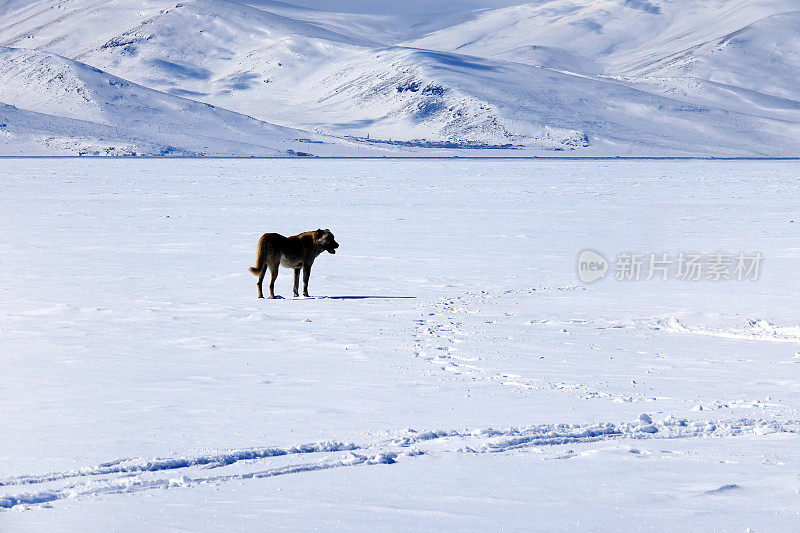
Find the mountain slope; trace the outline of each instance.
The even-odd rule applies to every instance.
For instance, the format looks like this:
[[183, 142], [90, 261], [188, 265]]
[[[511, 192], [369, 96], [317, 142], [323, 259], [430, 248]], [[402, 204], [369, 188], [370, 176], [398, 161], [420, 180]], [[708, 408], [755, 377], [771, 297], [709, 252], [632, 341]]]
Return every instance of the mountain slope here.
[[475, 19], [405, 43], [409, 46], [447, 50], [500, 60], [518, 62], [618, 81], [630, 86], [700, 106], [792, 122], [797, 121], [796, 107], [800, 97], [795, 75], [800, 67], [800, 17], [795, 3], [783, 0], [742, 1], [738, 2], [689, 0], [670, 2], [662, 0], [602, 0], [595, 2], [574, 2], [552, 1], [488, 11], [478, 14]]
[[800, 26], [800, 10], [766, 16], [740, 29], [669, 56], [637, 65], [618, 79], [644, 87], [652, 91], [702, 103], [718, 105], [748, 113], [794, 121], [800, 120], [800, 87], [797, 83], [797, 74], [800, 67], [800, 36], [797, 31]]
[[343, 142], [270, 124], [228, 111], [149, 89], [105, 73], [92, 67], [45, 52], [18, 49], [0, 48], [0, 86], [4, 87], [0, 112], [5, 141], [0, 147], [1, 153], [20, 153], [13, 147], [16, 141], [40, 146], [45, 153], [85, 153], [99, 155], [291, 155], [298, 152], [327, 151], [332, 143], [345, 150]]
[[510, 145], [522, 150], [604, 153], [643, 155], [653, 151], [665, 155], [705, 155], [709, 146], [736, 156], [761, 156], [771, 152], [779, 122], [711, 107], [692, 105], [603, 79], [596, 79], [522, 64], [501, 62], [454, 54], [403, 48], [392, 48], [339, 65], [310, 92], [321, 95], [317, 114], [338, 133], [375, 138], [422, 142], [431, 139], [469, 144]]
[[436, 32], [406, 44], [410, 46], [452, 51], [485, 57], [502, 58], [507, 54], [532, 46], [547, 47], [588, 59], [602, 65], [606, 72], [622, 74], [643, 64], [657, 60], [742, 29], [766, 17], [796, 9], [792, 0], [677, 0], [598, 0], [592, 1], [550, 0], [479, 12], [474, 19]]

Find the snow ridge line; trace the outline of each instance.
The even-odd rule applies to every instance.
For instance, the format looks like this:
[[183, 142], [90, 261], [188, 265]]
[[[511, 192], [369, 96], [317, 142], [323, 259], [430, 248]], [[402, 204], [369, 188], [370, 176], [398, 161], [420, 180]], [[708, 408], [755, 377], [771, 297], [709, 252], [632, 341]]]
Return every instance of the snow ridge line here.
[[422, 444], [428, 441], [447, 438], [475, 439], [480, 446], [463, 448], [458, 451], [485, 453], [503, 452], [524, 447], [587, 443], [615, 439], [651, 439], [714, 438], [732, 437], [748, 434], [800, 433], [800, 420], [783, 421], [745, 418], [719, 421], [708, 420], [694, 421], [669, 416], [655, 423], [648, 415], [643, 414], [636, 423], [602, 423], [586, 425], [549, 424], [516, 428], [496, 429], [492, 428], [462, 431], [428, 431], [419, 433], [412, 429], [391, 441], [394, 446], [405, 447]]
[[[0, 486], [36, 484], [78, 477], [95, 476], [111, 474], [151, 472], [184, 468], [195, 466], [206, 466], [212, 468], [230, 465], [242, 461], [282, 456], [294, 454], [299, 454], [355, 450], [359, 447], [352, 443], [325, 441], [325, 442], [297, 445], [286, 448], [263, 448], [237, 449], [219, 453], [186, 458], [156, 458], [147, 460], [135, 459], [121, 459], [94, 466], [63, 472], [56, 472], [40, 475], [23, 475], [0, 480]], [[4, 506], [0, 499], [0, 507]]]
[[685, 333], [723, 338], [800, 344], [800, 326], [777, 326], [763, 319], [749, 321], [748, 326], [739, 328], [723, 330], [702, 327], [688, 326], [684, 324], [676, 317], [672, 316], [667, 319], [657, 321], [651, 327], [652, 329], [661, 330], [671, 333]]
[[[86, 476], [90, 479], [62, 487], [0, 496], [0, 510], [7, 510], [18, 506], [35, 505], [81, 496], [114, 493], [129, 493], [158, 488], [186, 487], [211, 483], [222, 483], [233, 480], [266, 478], [282, 475], [361, 465], [394, 464], [399, 460], [434, 453], [502, 453], [526, 448], [625, 439], [718, 438], [776, 433], [800, 433], [800, 421], [785, 421], [744, 419], [716, 421], [691, 421], [670, 416], [654, 423], [648, 415], [641, 415], [637, 422], [616, 424], [606, 423], [584, 425], [550, 424], [501, 429], [451, 430], [419, 431], [408, 429], [387, 440], [380, 440], [360, 446], [332, 441], [281, 448], [262, 448], [238, 450], [189, 458], [140, 460], [126, 459], [71, 471], [34, 476], [20, 476], [3, 480], [3, 485], [29, 485]], [[186, 476], [146, 478], [148, 473], [160, 474], [191, 467], [221, 467], [247, 460], [259, 460], [295, 454], [334, 452], [349, 452], [337, 460], [326, 457], [316, 462], [290, 465], [241, 473], [192, 478]], [[110, 474], [122, 474], [112, 478], [98, 477]]]

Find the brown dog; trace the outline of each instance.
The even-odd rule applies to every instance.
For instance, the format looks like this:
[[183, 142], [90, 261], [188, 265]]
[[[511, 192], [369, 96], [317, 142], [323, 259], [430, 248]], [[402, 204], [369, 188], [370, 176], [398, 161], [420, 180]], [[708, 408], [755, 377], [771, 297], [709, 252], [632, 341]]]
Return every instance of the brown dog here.
[[256, 267], [249, 268], [253, 274], [258, 276], [258, 297], [263, 299], [262, 285], [266, 270], [270, 269], [271, 277], [269, 288], [271, 298], [276, 298], [274, 291], [274, 284], [277, 277], [279, 265], [294, 269], [294, 297], [299, 296], [298, 290], [300, 270], [304, 272], [304, 286], [303, 295], [309, 298], [308, 285], [311, 268], [316, 257], [324, 251], [334, 254], [339, 245], [335, 240], [333, 234], [327, 229], [319, 229], [288, 237], [275, 233], [267, 233], [262, 236], [258, 244]]

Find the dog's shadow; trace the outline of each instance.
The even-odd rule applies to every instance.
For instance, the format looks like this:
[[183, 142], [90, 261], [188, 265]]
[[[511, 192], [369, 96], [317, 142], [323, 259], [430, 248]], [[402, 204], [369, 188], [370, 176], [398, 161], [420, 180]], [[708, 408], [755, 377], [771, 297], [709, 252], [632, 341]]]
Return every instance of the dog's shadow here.
[[313, 297], [317, 299], [350, 300], [378, 299], [416, 299], [416, 297], [410, 296], [391, 296], [369, 295], [346, 295], [344, 296], [325, 296]]

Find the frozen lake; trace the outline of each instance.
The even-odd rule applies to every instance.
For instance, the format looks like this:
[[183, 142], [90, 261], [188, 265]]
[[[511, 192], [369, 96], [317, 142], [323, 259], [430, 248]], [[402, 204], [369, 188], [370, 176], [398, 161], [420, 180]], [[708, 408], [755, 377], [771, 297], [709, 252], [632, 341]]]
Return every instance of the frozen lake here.
[[[800, 520], [800, 280], [800, 161], [482, 160], [210, 160], [0, 159], [0, 421], [0, 531], [330, 528], [341, 530], [408, 529], [677, 530], [796, 530]], [[282, 268], [275, 288], [282, 300], [257, 300], [253, 267], [257, 240], [265, 231], [290, 235], [317, 228], [331, 228], [342, 248], [319, 257], [312, 270], [309, 299], [291, 299], [292, 271]], [[609, 262], [605, 279], [586, 284], [577, 277], [577, 257], [590, 248]], [[698, 257], [701, 280], [678, 279], [691, 256]], [[641, 262], [638, 281], [624, 266], [626, 256]], [[759, 268], [736, 272], [740, 258]]]

